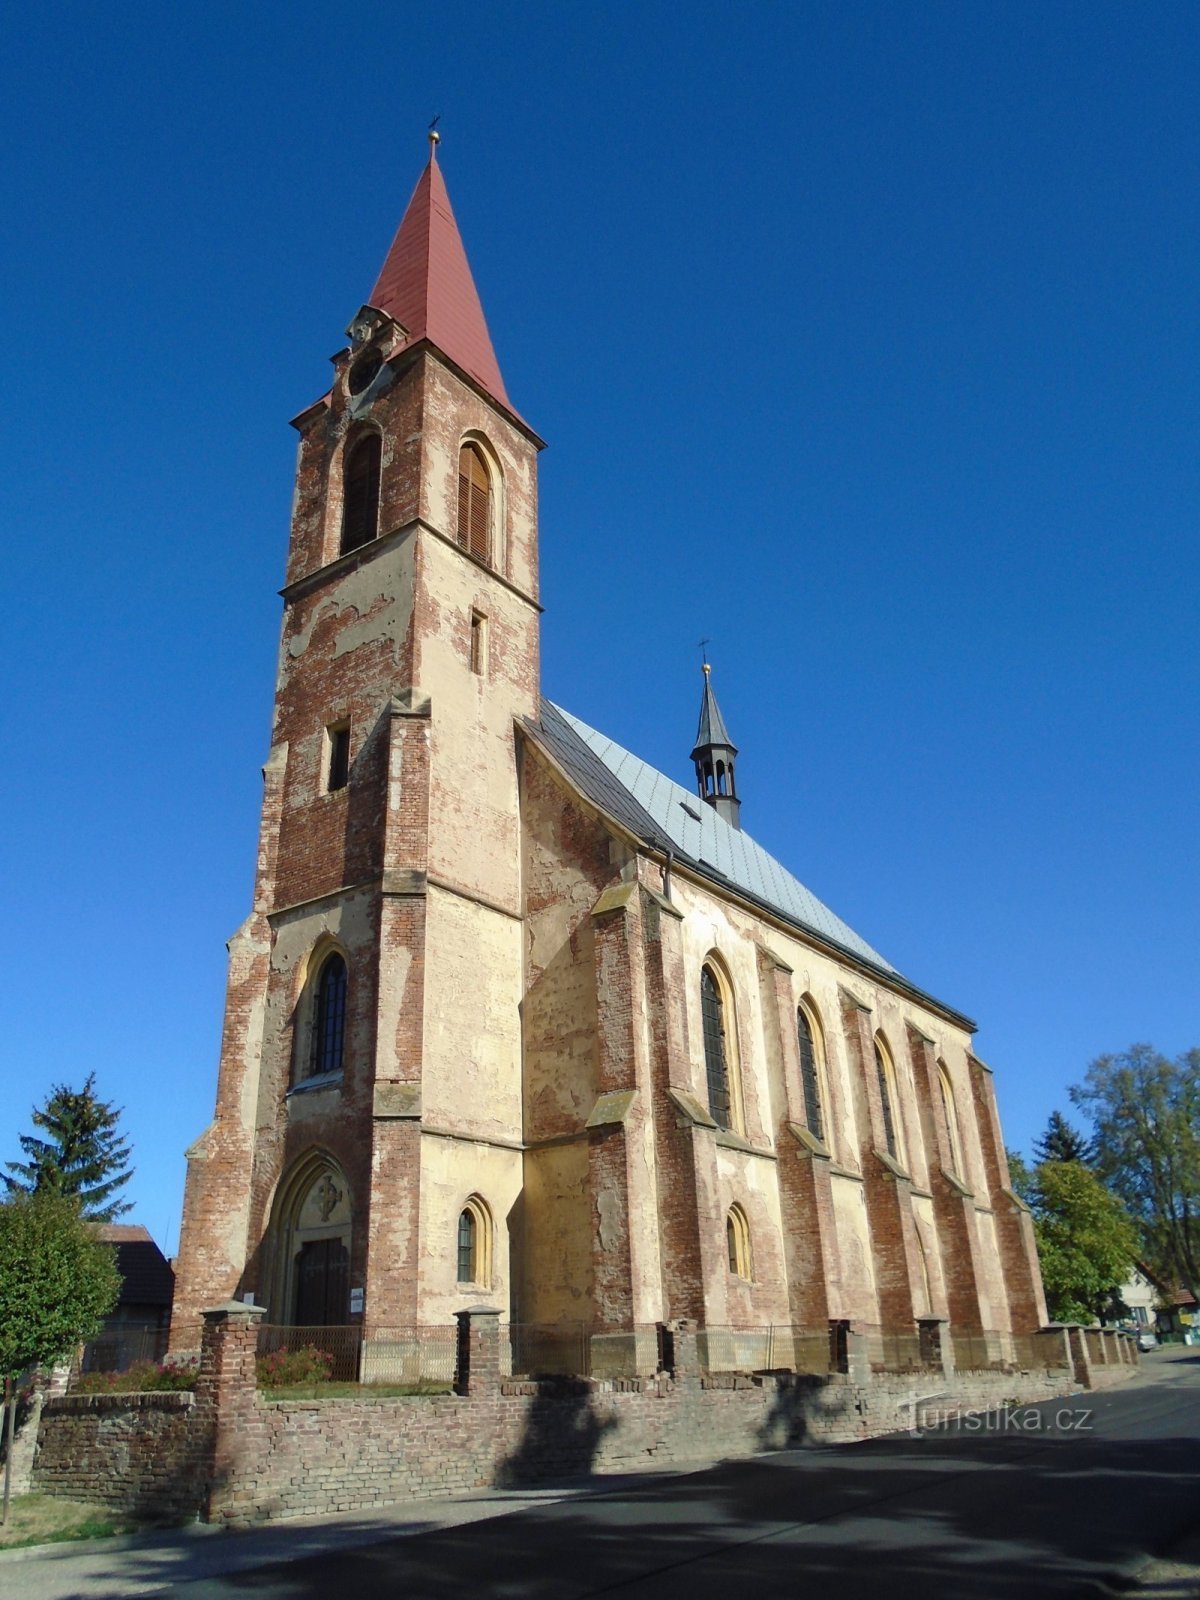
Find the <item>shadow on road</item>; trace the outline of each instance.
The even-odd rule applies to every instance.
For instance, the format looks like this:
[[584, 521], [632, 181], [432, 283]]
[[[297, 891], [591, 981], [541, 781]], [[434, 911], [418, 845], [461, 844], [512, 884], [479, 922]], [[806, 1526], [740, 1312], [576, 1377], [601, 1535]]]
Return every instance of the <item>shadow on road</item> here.
[[1192, 1439], [1117, 1441], [1062, 1434], [1051, 1439], [946, 1434], [752, 1459], [685, 1476], [664, 1477], [495, 1519], [211, 1579], [195, 1578], [160, 1554], [124, 1568], [133, 1585], [156, 1584], [197, 1597], [253, 1596], [283, 1600], [327, 1600], [330, 1595], [438, 1600], [471, 1592], [514, 1600], [565, 1600], [617, 1591], [624, 1600], [727, 1600], [731, 1593], [786, 1597], [828, 1589], [842, 1597], [889, 1595], [887, 1600], [978, 1600], [1111, 1594], [1104, 1576], [1167, 1543], [1195, 1518], [1200, 1504], [1200, 1456]]

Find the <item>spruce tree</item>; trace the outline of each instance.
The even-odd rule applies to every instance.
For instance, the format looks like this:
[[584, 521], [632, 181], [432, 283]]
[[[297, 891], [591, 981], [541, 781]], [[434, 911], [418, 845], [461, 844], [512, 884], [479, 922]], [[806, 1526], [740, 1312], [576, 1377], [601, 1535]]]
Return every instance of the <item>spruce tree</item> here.
[[96, 1096], [94, 1072], [79, 1091], [57, 1084], [42, 1109], [33, 1109], [32, 1121], [47, 1137], [23, 1133], [18, 1139], [27, 1160], [6, 1162], [8, 1172], [2, 1175], [9, 1198], [22, 1195], [60, 1195], [77, 1201], [83, 1219], [109, 1223], [133, 1208], [118, 1193], [133, 1175], [128, 1166], [130, 1146], [119, 1130], [120, 1110]]
[[1040, 1163], [1051, 1161], [1064, 1162], [1073, 1161], [1088, 1165], [1092, 1158], [1092, 1149], [1089, 1141], [1072, 1126], [1058, 1110], [1054, 1110], [1050, 1116], [1045, 1134], [1036, 1141], [1034, 1147], [1035, 1162]]

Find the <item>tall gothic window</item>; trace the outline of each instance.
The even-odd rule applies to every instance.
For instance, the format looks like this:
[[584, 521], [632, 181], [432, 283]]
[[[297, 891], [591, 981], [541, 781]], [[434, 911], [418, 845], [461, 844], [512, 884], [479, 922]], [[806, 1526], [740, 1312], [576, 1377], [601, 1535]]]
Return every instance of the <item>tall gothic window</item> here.
[[490, 1287], [492, 1276], [492, 1234], [491, 1217], [485, 1202], [479, 1196], [472, 1196], [467, 1201], [458, 1218], [456, 1246], [456, 1277], [458, 1283]]
[[881, 1100], [886, 1148], [889, 1155], [898, 1160], [900, 1159], [896, 1130], [895, 1111], [893, 1096], [893, 1078], [890, 1060], [885, 1055], [880, 1043], [876, 1041], [874, 1048], [876, 1069]]
[[327, 957], [318, 974], [313, 1008], [309, 1070], [309, 1076], [337, 1073], [342, 1070], [347, 986], [347, 967], [342, 956], [336, 951]]
[[381, 436], [373, 432], [364, 435], [351, 447], [345, 462], [343, 485], [343, 512], [341, 553], [345, 554], [374, 540], [378, 532], [381, 454]]
[[943, 1062], [939, 1061], [937, 1067], [939, 1085], [946, 1122], [950, 1152], [951, 1169], [960, 1180], [965, 1177], [953, 1087], [947, 1070]]
[[457, 1243], [457, 1281], [462, 1284], [475, 1282], [476, 1219], [470, 1208], [463, 1210], [459, 1217]]
[[804, 1008], [800, 1007], [797, 1012], [797, 1024], [803, 1096], [808, 1130], [818, 1139], [824, 1140], [823, 1118], [815, 1041], [811, 1024]]
[[492, 497], [491, 476], [481, 451], [473, 442], [462, 445], [459, 460], [457, 543], [483, 562], [490, 561], [490, 529], [492, 514]]
[[731, 1273], [748, 1281], [753, 1278], [753, 1269], [749, 1229], [746, 1217], [740, 1206], [735, 1204], [727, 1214], [726, 1233], [728, 1264]]
[[701, 976], [702, 1028], [705, 1056], [709, 1110], [718, 1126], [727, 1130], [731, 1125], [731, 1105], [724, 1000], [718, 981], [711, 967], [705, 964]]

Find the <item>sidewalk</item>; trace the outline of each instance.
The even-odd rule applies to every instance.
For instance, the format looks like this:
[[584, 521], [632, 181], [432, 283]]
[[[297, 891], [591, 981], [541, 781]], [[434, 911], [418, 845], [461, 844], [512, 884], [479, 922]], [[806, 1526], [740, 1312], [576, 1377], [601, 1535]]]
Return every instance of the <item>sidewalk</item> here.
[[544, 1490], [482, 1490], [441, 1500], [414, 1501], [378, 1509], [282, 1521], [247, 1530], [228, 1530], [199, 1523], [104, 1539], [28, 1547], [0, 1553], [0, 1593], [21, 1595], [21, 1600], [118, 1600], [122, 1597], [168, 1592], [183, 1584], [277, 1562], [362, 1547], [379, 1541], [468, 1525], [574, 1497], [602, 1494], [631, 1483], [628, 1477], [612, 1477]]

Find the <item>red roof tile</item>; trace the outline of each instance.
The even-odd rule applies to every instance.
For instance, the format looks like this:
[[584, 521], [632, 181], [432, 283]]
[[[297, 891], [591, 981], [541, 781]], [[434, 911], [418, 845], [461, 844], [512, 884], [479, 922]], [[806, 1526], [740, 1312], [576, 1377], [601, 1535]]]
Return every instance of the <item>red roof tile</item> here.
[[414, 342], [425, 337], [511, 412], [504, 384], [441, 171], [433, 154], [420, 178], [372, 292], [369, 303], [402, 323]]

